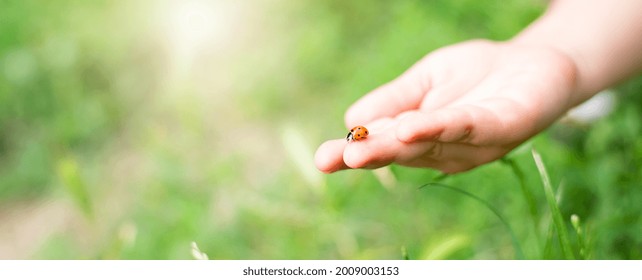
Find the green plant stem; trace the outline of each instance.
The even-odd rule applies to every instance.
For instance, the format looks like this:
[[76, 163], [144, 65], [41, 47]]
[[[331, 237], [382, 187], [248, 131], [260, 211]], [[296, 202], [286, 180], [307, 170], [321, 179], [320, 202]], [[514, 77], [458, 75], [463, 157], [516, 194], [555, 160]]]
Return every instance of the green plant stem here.
[[532, 153], [533, 157], [541, 177], [543, 184], [544, 191], [547, 202], [550, 209], [552, 218], [555, 226], [562, 251], [566, 259], [575, 259], [570, 243], [567, 232], [567, 229], [556, 201], [551, 182], [540, 155], [533, 148]]
[[536, 200], [534, 194], [528, 189], [524, 173], [517, 163], [513, 160], [512, 160], [505, 157], [501, 160], [510, 167], [517, 178], [521, 189], [528, 207], [531, 218], [536, 234], [539, 243], [539, 235], [537, 234], [538, 222], [538, 213]]
[[472, 198], [483, 205], [488, 209], [492, 211], [494, 214], [508, 230], [512, 240], [513, 246], [515, 250], [516, 259], [524, 259], [523, 252], [514, 232], [504, 217], [500, 213], [500, 212], [489, 203], [483, 199], [471, 193], [464, 190], [443, 184], [432, 182], [419, 187], [419, 189], [426, 187], [439, 187], [458, 192], [471, 198]]

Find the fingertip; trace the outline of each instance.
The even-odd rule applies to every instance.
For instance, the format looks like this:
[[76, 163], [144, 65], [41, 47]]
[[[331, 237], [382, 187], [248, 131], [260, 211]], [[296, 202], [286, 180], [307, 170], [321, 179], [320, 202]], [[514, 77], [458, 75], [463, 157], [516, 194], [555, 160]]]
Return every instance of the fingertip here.
[[346, 145], [345, 141], [336, 139], [338, 140], [331, 140], [327, 141], [320, 145], [316, 152], [314, 157], [315, 165], [319, 171], [327, 174], [335, 172], [347, 168], [343, 161], [343, 151]]
[[[346, 147], [345, 151], [343, 155], [343, 161], [347, 167], [355, 169], [367, 167], [366, 166], [368, 162], [368, 157], [366, 157], [367, 153], [362, 152], [362, 148], [353, 146], [349, 147]], [[360, 144], [359, 142], [354, 144]]]
[[350, 126], [355, 122], [354, 117], [355, 119], [355, 113], [353, 113], [354, 109], [354, 105], [351, 105], [346, 111], [344, 115], [344, 118], [345, 126], [349, 128], [353, 126]]
[[392, 118], [405, 111], [418, 107], [426, 90], [422, 86], [420, 72], [409, 70], [396, 79], [373, 90], [356, 101], [346, 112], [344, 117], [347, 127], [364, 124], [380, 118]]
[[389, 135], [385, 132], [380, 132], [382, 133], [372, 134], [367, 139], [349, 143], [345, 148], [343, 156], [343, 161], [347, 167], [355, 169], [372, 169], [387, 165], [393, 162], [399, 147], [398, 142], [393, 135]]
[[347, 128], [351, 128], [358, 125], [362, 125], [365, 123], [369, 122], [372, 118], [368, 112], [363, 112], [362, 107], [358, 102], [353, 105], [349, 107], [344, 116], [345, 124]]

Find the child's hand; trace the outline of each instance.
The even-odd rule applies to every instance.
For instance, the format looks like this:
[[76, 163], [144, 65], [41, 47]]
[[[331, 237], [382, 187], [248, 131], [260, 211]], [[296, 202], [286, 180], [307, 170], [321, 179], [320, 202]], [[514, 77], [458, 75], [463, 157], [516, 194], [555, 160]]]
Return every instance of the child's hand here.
[[448, 173], [464, 171], [499, 158], [549, 125], [577, 102], [573, 100], [576, 71], [573, 61], [563, 54], [548, 48], [510, 43], [500, 43], [478, 40], [447, 47], [431, 53], [398, 78], [368, 94], [351, 106], [345, 117], [347, 128], [363, 124], [371, 133], [366, 140], [347, 143], [345, 138], [325, 142], [318, 148], [315, 158], [317, 169], [328, 173], [350, 168], [377, 168], [393, 163], [409, 166], [434, 168]]

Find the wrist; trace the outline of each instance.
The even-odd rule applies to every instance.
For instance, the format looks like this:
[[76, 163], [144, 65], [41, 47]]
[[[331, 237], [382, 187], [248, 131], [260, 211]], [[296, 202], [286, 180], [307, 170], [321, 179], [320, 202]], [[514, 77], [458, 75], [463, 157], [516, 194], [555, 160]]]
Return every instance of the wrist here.
[[571, 71], [564, 78], [569, 84], [573, 85], [571, 89], [571, 105], [574, 106], [590, 98], [595, 92], [600, 91], [595, 86], [586, 83], [587, 77], [586, 64], [586, 60], [581, 50], [575, 47], [575, 43], [566, 39], [563, 32], [558, 26], [563, 26], [563, 23], [556, 22], [557, 18], [550, 18], [547, 12], [540, 19], [508, 41], [509, 44], [525, 47], [536, 48], [556, 54], [559, 60], [564, 60], [566, 64], [570, 65]]
[[591, 92], [582, 88], [579, 66], [577, 61], [570, 50], [558, 47], [554, 42], [549, 42], [544, 38], [540, 39], [536, 37], [532, 36], [525, 37], [521, 34], [506, 42], [506, 46], [511, 47], [532, 50], [541, 55], [534, 60], [536, 64], [545, 68], [547, 73], [552, 74], [551, 78], [555, 77], [556, 81], [551, 81], [541, 80], [542, 83], [552, 83], [556, 84], [561, 103], [562, 109], [567, 110], [583, 102], [592, 96]]
[[510, 43], [550, 49], [556, 51], [565, 56], [573, 63], [577, 73], [574, 95], [575, 103], [580, 103], [598, 92], [638, 73], [642, 68], [642, 19], [639, 15], [639, 11], [642, 7], [642, 1], [636, 0], [630, 0], [614, 5], [611, 1], [603, 0], [584, 1], [580, 0], [559, 0], [552, 2], [545, 14], [512, 39]]

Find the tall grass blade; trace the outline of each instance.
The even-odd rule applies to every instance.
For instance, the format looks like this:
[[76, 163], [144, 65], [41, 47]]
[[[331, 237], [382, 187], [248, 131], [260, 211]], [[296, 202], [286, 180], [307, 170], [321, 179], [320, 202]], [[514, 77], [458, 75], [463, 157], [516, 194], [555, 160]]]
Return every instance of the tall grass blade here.
[[197, 242], [191, 242], [191, 253], [194, 259], [197, 260], [209, 260], [209, 259], [208, 255], [200, 250], [196, 243]]
[[528, 207], [531, 218], [536, 228], [538, 223], [538, 216], [537, 205], [535, 197], [531, 190], [529, 190], [526, 183], [526, 179], [524, 173], [515, 161], [507, 158], [502, 158], [502, 162], [506, 164], [510, 167], [517, 178], [521, 189]]
[[405, 246], [402, 246], [401, 249], [402, 259], [405, 260], [410, 260], [410, 259], [409, 255]]
[[567, 229], [556, 201], [551, 182], [541, 157], [534, 148], [532, 154], [542, 180], [545, 195], [551, 214], [561, 247], [563, 253], [566, 259], [575, 259], [571, 246], [567, 232]]
[[587, 243], [584, 236], [585, 234], [583, 229], [582, 228], [581, 221], [578, 215], [574, 214], [572, 214], [570, 220], [571, 218], [571, 224], [573, 227], [575, 231], [579, 248], [579, 254], [580, 258], [585, 260], [589, 258], [589, 252], [588, 248]]
[[514, 232], [504, 217], [500, 213], [500, 212], [489, 203], [485, 200], [471, 193], [464, 190], [443, 184], [439, 183], [432, 182], [421, 186], [419, 189], [427, 187], [438, 187], [454, 191], [469, 197], [480, 203], [492, 212], [501, 222], [507, 229], [511, 237], [512, 243], [515, 251], [515, 255], [516, 259], [524, 259], [523, 252]]
[[514, 175], [517, 177], [519, 185], [527, 205], [530, 217], [535, 238], [535, 240], [541, 249], [542, 246], [540, 233], [538, 229], [539, 229], [539, 216], [536, 198], [532, 191], [527, 186], [525, 173], [523, 171], [515, 161], [506, 157], [501, 159], [502, 162], [510, 167]]
[[76, 160], [73, 157], [69, 156], [61, 159], [57, 164], [57, 171], [64, 187], [85, 216], [89, 218], [93, 218], [93, 207], [88, 188], [80, 173], [80, 169]]

